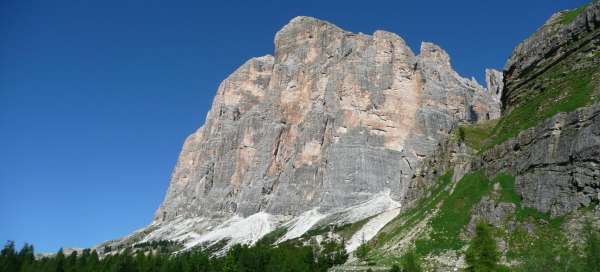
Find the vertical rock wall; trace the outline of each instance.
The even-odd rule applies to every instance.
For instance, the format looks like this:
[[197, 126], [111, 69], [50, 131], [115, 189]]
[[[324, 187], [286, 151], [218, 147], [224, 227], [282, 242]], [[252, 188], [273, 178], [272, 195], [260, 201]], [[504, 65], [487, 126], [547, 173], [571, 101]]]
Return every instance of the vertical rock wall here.
[[[155, 222], [169, 221], [177, 217], [229, 217], [235, 215], [247, 216], [259, 212], [282, 215], [298, 215], [315, 207], [324, 212], [346, 207], [369, 200], [376, 194], [387, 191], [395, 201], [403, 198], [417, 166], [459, 122], [496, 118], [501, 109], [496, 94], [487, 91], [476, 82], [462, 78], [451, 68], [449, 55], [435, 44], [422, 43], [420, 55], [416, 56], [401, 38], [393, 33], [377, 31], [372, 36], [347, 32], [329, 23], [308, 17], [296, 17], [275, 35], [275, 55], [251, 59], [222, 82], [203, 126], [186, 140], [171, 179], [167, 194], [155, 217]], [[494, 73], [488, 84], [497, 88], [498, 80]]]

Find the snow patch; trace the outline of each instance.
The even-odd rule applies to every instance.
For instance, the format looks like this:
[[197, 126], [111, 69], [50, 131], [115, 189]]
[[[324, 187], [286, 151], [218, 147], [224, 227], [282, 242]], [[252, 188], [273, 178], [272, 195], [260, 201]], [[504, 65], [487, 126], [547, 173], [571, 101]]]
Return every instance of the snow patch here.
[[215, 229], [193, 239], [185, 244], [185, 250], [189, 249], [197, 245], [208, 244], [209, 246], [217, 243], [222, 240], [228, 239], [227, 245], [221, 250], [223, 251], [227, 250], [230, 246], [237, 244], [253, 244], [265, 235], [275, 229], [276, 222], [270, 214], [264, 212], [260, 212], [247, 217], [243, 218], [236, 215], [215, 228]]
[[198, 217], [196, 218], [177, 218], [165, 224], [161, 224], [158, 228], [147, 235], [144, 238], [141, 242], [145, 242], [155, 240], [165, 240], [184, 241], [195, 238], [198, 234], [192, 230], [196, 229], [199, 230], [209, 228], [212, 222], [202, 217]]
[[327, 216], [327, 214], [322, 214], [318, 212], [318, 207], [308, 211], [304, 213], [295, 219], [290, 221], [290, 222], [283, 225], [289, 229], [285, 235], [276, 242], [278, 243], [297, 238], [301, 236], [313, 227], [314, 225]]
[[358, 248], [362, 244], [363, 240], [368, 241], [375, 237], [378, 232], [388, 223], [396, 217], [400, 212], [401, 208], [394, 208], [378, 215], [369, 220], [365, 225], [350, 238], [346, 244], [346, 252], [352, 252]]
[[354, 223], [371, 216], [376, 215], [389, 210], [400, 208], [400, 204], [392, 199], [390, 195], [390, 190], [385, 191], [377, 194], [375, 198], [358, 205], [345, 209], [345, 213], [342, 218], [338, 223]]
[[354, 223], [372, 217], [347, 243], [346, 247], [348, 251], [354, 250], [362, 243], [363, 233], [366, 240], [372, 239], [386, 224], [399, 214], [400, 203], [393, 200], [390, 195], [390, 191], [386, 190], [375, 195], [369, 200], [354, 206], [336, 210], [326, 213], [320, 213], [318, 207], [303, 213], [299, 216], [295, 217], [273, 215], [263, 212], [256, 213], [245, 218], [237, 215], [227, 218], [207, 218], [203, 217], [187, 218], [176, 218], [168, 222], [154, 223], [146, 229], [153, 229], [140, 242], [159, 240], [172, 240], [182, 242], [185, 250], [198, 246], [209, 247], [223, 241], [228, 241], [218, 254], [224, 252], [236, 244], [254, 244], [265, 235], [273, 231], [280, 226], [286, 227], [287, 231], [276, 243], [279, 243], [300, 237], [314, 227], [323, 225], [342, 225]]

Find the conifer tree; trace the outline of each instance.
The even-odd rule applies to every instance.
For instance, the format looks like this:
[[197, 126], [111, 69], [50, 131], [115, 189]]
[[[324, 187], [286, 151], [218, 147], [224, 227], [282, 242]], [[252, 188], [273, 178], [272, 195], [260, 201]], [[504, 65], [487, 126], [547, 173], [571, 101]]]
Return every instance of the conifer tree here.
[[587, 222], [585, 227], [586, 239], [584, 250], [584, 272], [600, 272], [600, 235], [597, 231], [592, 228], [591, 223]]
[[401, 267], [396, 264], [392, 265], [392, 266], [390, 270], [390, 272], [402, 272]]
[[7, 241], [7, 242], [4, 247], [0, 253], [0, 271], [6, 271], [8, 272], [17, 271], [18, 267], [18, 259], [15, 250], [15, 246], [13, 241]]
[[366, 262], [368, 257], [368, 254], [370, 250], [370, 248], [364, 236], [364, 234], [363, 232], [362, 238], [361, 245], [357, 248], [355, 252], [355, 256], [362, 262]]
[[467, 271], [480, 272], [496, 271], [498, 267], [499, 255], [497, 248], [496, 242], [492, 236], [490, 227], [485, 222], [481, 222], [477, 224], [474, 238], [471, 241], [468, 249], [466, 253]]
[[419, 259], [414, 249], [410, 249], [401, 257], [400, 262], [402, 268], [401, 272], [421, 272], [422, 270], [421, 264]]
[[53, 270], [57, 272], [65, 272], [64, 268], [65, 260], [65, 256], [63, 252], [63, 249], [61, 248], [54, 257], [53, 260]]

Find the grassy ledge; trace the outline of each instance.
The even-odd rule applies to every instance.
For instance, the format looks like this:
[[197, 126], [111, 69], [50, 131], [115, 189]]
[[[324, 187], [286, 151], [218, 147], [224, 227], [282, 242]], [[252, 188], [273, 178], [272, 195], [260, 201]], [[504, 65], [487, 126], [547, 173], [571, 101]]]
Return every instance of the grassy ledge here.
[[[589, 44], [566, 58], [515, 91], [524, 94], [519, 105], [496, 121], [477, 124], [460, 126], [458, 132], [458, 138], [474, 149], [481, 153], [516, 136], [521, 132], [537, 125], [561, 112], [571, 112], [599, 101], [600, 85], [600, 69], [599, 65], [593, 65], [600, 56], [598, 52], [590, 54], [585, 52], [592, 49]], [[597, 31], [589, 35], [598, 35]]]

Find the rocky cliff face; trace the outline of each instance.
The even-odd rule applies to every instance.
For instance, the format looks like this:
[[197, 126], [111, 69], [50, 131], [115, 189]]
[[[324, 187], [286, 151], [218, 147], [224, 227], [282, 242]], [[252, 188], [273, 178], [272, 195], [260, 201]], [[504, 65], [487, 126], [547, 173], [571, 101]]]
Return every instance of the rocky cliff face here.
[[516, 177], [516, 189], [520, 193], [525, 207], [531, 207], [543, 212], [549, 212], [553, 215], [562, 215], [575, 210], [580, 207], [588, 206], [593, 202], [598, 202], [600, 194], [600, 105], [590, 106], [571, 113], [561, 113], [546, 121], [540, 126], [525, 131], [506, 142], [493, 148], [482, 157], [482, 165], [492, 177], [501, 172], [510, 173]]
[[[531, 97], [540, 93], [540, 88], [525, 85], [568, 57], [578, 52], [584, 47], [592, 45], [598, 46], [600, 22], [600, 3], [596, 2], [576, 10], [560, 12], [554, 15], [535, 33], [515, 48], [512, 55], [506, 63], [504, 77], [506, 89], [502, 97], [503, 107], [506, 111], [510, 111]], [[587, 48], [586, 52], [598, 51]], [[568, 19], [569, 15], [574, 19]]]
[[[568, 112], [558, 114], [535, 126], [520, 132], [517, 136], [510, 139], [486, 152], [483, 157], [482, 165], [492, 176], [503, 171], [515, 175], [517, 188], [525, 206], [556, 215], [562, 215], [598, 201], [600, 190], [600, 145], [598, 97], [600, 93], [600, 2], [595, 2], [576, 10], [558, 13], [551, 17], [543, 27], [516, 48], [507, 63], [504, 75], [505, 88], [502, 97], [504, 104], [503, 116], [521, 116], [519, 111], [540, 112]], [[566, 20], [568, 13], [573, 19]]]
[[[387, 202], [373, 213], [400, 206], [411, 180], [422, 159], [429, 155], [459, 122], [474, 122], [498, 117], [500, 112], [499, 99], [501, 81], [497, 72], [488, 71], [488, 85], [494, 92], [488, 91], [472, 80], [462, 78], [452, 69], [448, 53], [432, 43], [423, 43], [418, 56], [396, 34], [380, 31], [367, 35], [347, 32], [327, 22], [307, 17], [296, 17], [275, 35], [275, 55], [250, 59], [220, 85], [203, 127], [187, 138], [172, 176], [167, 194], [155, 217], [153, 228], [188, 219], [195, 220], [185, 232], [193, 232], [186, 238], [195, 237], [232, 218], [245, 218], [259, 214], [293, 217], [312, 211], [321, 214], [336, 212], [384, 196]], [[277, 224], [268, 219], [266, 225], [270, 228]]]

